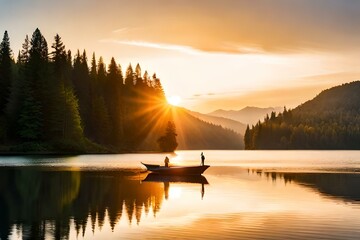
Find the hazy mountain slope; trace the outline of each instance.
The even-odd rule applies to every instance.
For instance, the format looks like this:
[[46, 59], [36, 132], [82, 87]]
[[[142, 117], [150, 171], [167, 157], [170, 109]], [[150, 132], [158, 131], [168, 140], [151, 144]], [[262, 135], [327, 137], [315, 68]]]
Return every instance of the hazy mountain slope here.
[[187, 111], [188, 113], [197, 118], [206, 122], [211, 123], [216, 125], [220, 125], [225, 128], [233, 130], [236, 132], [242, 134], [240, 135], [244, 135], [246, 129], [246, 125], [240, 122], [230, 119], [222, 117], [213, 116], [192, 111], [188, 110]]
[[323, 91], [313, 99], [304, 103], [293, 110], [284, 112], [276, 117], [274, 116], [257, 125], [245, 134], [245, 147], [248, 149], [360, 149], [360, 81], [356, 81]]
[[243, 136], [231, 130], [222, 127], [218, 125], [211, 124], [201, 120], [188, 113], [185, 109], [173, 107], [167, 112], [167, 116], [164, 116], [158, 119], [157, 129], [152, 132], [155, 134], [150, 133], [144, 141], [143, 146], [147, 146], [151, 149], [156, 149], [157, 145], [157, 139], [161, 136], [158, 135], [159, 129], [165, 129], [166, 124], [169, 119], [173, 119], [176, 127], [178, 146], [177, 150], [218, 149], [244, 149]]
[[178, 108], [177, 109], [176, 113], [173, 115], [177, 129], [179, 146], [178, 149], [243, 149], [243, 136], [233, 131], [226, 129], [218, 125], [211, 124], [203, 121], [193, 116], [182, 109]]
[[262, 122], [267, 113], [268, 114], [270, 115], [272, 111], [279, 112], [283, 110], [281, 107], [274, 107], [276, 108], [271, 107], [267, 108], [249, 107], [246, 107], [240, 110], [224, 110], [220, 109], [210, 113], [208, 113], [208, 115], [213, 116], [222, 117], [230, 119], [246, 124], [252, 125], [256, 124], [259, 120]]
[[294, 109], [294, 112], [299, 113], [306, 113], [325, 112], [333, 112], [337, 113], [342, 112], [348, 112], [356, 114], [360, 113], [360, 81], [353, 82], [334, 87], [323, 91], [312, 100], [308, 101]]

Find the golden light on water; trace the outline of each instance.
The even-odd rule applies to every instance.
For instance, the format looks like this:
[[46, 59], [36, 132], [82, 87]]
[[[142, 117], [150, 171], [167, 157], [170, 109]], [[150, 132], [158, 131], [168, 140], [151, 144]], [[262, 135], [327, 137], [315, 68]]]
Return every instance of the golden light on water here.
[[172, 186], [169, 191], [169, 197], [172, 199], [176, 199], [181, 197], [182, 193], [182, 188], [178, 186]]

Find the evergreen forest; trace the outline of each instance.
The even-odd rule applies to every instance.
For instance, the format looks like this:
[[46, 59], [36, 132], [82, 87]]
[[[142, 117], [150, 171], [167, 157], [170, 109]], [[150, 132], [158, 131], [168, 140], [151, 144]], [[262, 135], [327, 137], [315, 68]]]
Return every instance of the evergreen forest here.
[[[56, 35], [50, 47], [40, 30], [36, 29], [31, 37], [26, 36], [22, 47], [17, 56], [16, 61], [10, 46], [8, 31], [4, 33], [0, 48], [0, 152], [108, 152], [137, 151], [143, 140], [150, 132], [165, 142], [167, 133], [175, 137], [176, 133], [175, 125], [170, 129], [174, 133], [169, 133], [165, 123], [171, 122], [171, 118], [163, 119], [164, 124], [158, 124], [159, 119], [172, 116], [164, 114], [169, 107], [160, 81], [154, 73], [151, 77], [147, 71], [143, 72], [139, 64], [134, 67], [130, 64], [123, 73], [121, 66], [112, 58], [107, 67], [101, 57], [97, 58], [93, 52], [89, 65], [86, 51], [78, 51], [73, 55], [71, 51], [66, 49], [60, 36]], [[176, 140], [172, 137], [172, 148], [166, 145], [166, 150], [173, 152], [177, 145]], [[165, 150], [156, 146], [149, 150]]]
[[360, 81], [356, 81], [328, 89], [322, 92], [312, 100], [308, 101], [292, 110], [285, 109], [282, 113], [277, 114], [273, 112], [265, 117], [263, 122], [258, 122], [255, 126], [247, 127], [244, 137], [245, 149], [360, 149]]
[[0, 45], [0, 153], [110, 153], [148, 151], [172, 152], [176, 149], [243, 149], [243, 137], [235, 132], [190, 116], [183, 111], [168, 104], [161, 82], [155, 73], [150, 75], [147, 71], [143, 71], [138, 63], [134, 68], [130, 63], [125, 70], [112, 57], [109, 64], [105, 64], [102, 57], [97, 58], [94, 52], [89, 59], [86, 51], [73, 53], [66, 48], [58, 33], [53, 39], [53, 43], [49, 45], [40, 30], [36, 28], [31, 37], [27, 35], [16, 58], [10, 46], [10, 38], [6, 30]]

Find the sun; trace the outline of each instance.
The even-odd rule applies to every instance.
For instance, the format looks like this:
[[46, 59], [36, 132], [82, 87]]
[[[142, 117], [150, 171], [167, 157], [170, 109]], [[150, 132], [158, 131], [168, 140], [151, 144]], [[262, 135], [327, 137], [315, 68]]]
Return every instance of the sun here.
[[179, 103], [180, 105], [182, 99], [180, 99], [182, 98], [176, 95], [171, 96], [167, 97], [167, 102], [172, 105], [175, 106], [179, 106]]

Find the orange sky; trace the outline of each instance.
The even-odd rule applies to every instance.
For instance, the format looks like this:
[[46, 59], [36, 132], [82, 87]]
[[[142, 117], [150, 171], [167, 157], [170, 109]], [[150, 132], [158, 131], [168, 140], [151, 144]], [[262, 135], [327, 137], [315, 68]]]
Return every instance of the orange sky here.
[[31, 35], [38, 26], [51, 45], [54, 34], [59, 33], [67, 47], [73, 51], [86, 49], [89, 56], [94, 51], [108, 62], [113, 55], [124, 70], [130, 62], [134, 65], [139, 62], [143, 70], [157, 73], [161, 80], [168, 96], [178, 95], [183, 99], [181, 105], [195, 111], [208, 112], [220, 108], [237, 110], [249, 105], [258, 107], [281, 106], [294, 107], [311, 98], [325, 88], [359, 79], [360, 28], [356, 27], [360, 25], [360, 2], [328, 0], [309, 1], [281, 0], [276, 1], [260, 0], [247, 1], [223, 0], [175, 0], [121, 1], [111, 0], [105, 1], [87, 0], [69, 1], [47, 1], [43, 0], [25, 1], [0, 0], [0, 32], [9, 31], [12, 49], [17, 53], [27, 33]]

